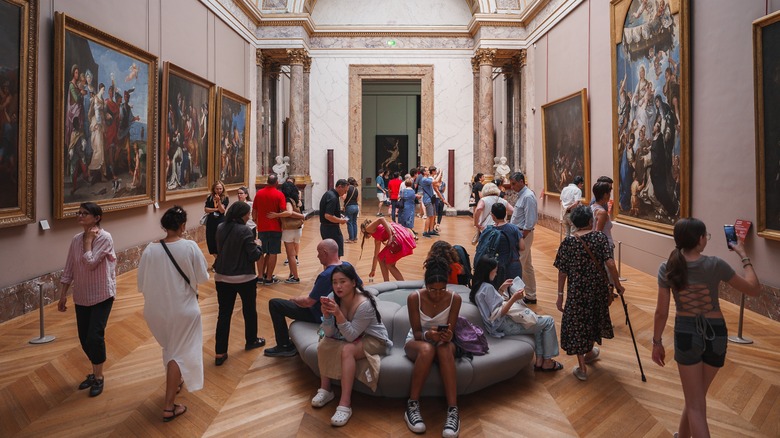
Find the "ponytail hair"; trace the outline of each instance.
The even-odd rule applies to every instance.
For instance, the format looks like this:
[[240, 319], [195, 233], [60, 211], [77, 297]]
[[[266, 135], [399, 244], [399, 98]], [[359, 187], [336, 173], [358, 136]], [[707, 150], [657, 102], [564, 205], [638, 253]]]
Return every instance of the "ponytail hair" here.
[[[334, 274], [337, 273], [341, 273], [349, 279], [355, 282], [356, 292], [366, 297], [369, 301], [375, 312], [376, 318], [378, 323], [382, 323], [380, 314], [377, 308], [376, 300], [373, 295], [363, 289], [363, 282], [357, 274], [353, 266], [345, 263], [335, 266], [331, 275], [331, 281]], [[339, 307], [341, 303], [341, 298], [336, 294], [334, 292], [334, 300]]]
[[671, 252], [666, 264], [666, 281], [670, 284], [673, 291], [678, 291], [687, 287], [687, 263], [682, 253], [683, 250], [690, 250], [698, 246], [701, 238], [707, 235], [706, 226], [701, 220], [694, 218], [682, 218], [674, 225], [674, 231], [675, 249]]
[[424, 265], [425, 273], [424, 278], [424, 282], [426, 286], [434, 283], [438, 283], [442, 282], [447, 283], [450, 272], [450, 263], [447, 258], [438, 256], [436, 257], [430, 257], [424, 261]]
[[498, 261], [494, 258], [487, 256], [483, 256], [476, 262], [475, 270], [472, 279], [472, 286], [469, 295], [469, 300], [476, 305], [475, 297], [482, 284], [485, 283], [492, 284], [490, 280], [490, 273], [498, 267]]

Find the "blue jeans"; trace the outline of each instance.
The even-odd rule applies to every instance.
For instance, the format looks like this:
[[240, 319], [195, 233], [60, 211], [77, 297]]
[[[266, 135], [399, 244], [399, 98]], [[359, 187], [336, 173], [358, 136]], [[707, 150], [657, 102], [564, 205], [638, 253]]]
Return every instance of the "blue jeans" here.
[[356, 240], [358, 227], [357, 226], [357, 218], [359, 211], [359, 206], [356, 204], [352, 204], [345, 207], [345, 212], [348, 219], [347, 225], [348, 235], [349, 240]]
[[559, 355], [558, 339], [555, 329], [554, 319], [550, 316], [545, 316], [539, 315], [538, 320], [536, 325], [527, 329], [507, 316], [504, 316], [498, 330], [506, 335], [533, 334], [535, 337], [535, 354], [546, 359], [550, 359]]

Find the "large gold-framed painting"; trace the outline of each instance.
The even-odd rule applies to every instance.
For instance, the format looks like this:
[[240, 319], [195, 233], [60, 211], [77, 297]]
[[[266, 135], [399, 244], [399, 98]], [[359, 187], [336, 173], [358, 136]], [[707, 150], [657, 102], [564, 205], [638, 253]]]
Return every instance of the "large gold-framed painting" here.
[[0, 228], [30, 223], [35, 220], [35, 152], [37, 81], [38, 0], [0, 0], [0, 188]]
[[758, 212], [757, 231], [760, 236], [780, 241], [780, 126], [777, 122], [780, 118], [780, 11], [772, 14], [755, 21], [753, 25], [755, 91], [757, 179], [757, 194]]
[[544, 172], [544, 193], [559, 197], [562, 191], [567, 185], [571, 184], [576, 176], [583, 176], [585, 183], [583, 189], [583, 194], [586, 200], [590, 198], [590, 166], [589, 121], [587, 89], [582, 90], [549, 103], [542, 105], [542, 121]]
[[237, 188], [248, 185], [249, 177], [249, 167], [250, 151], [248, 147], [250, 114], [251, 102], [247, 99], [220, 87], [218, 93], [217, 122], [218, 155], [215, 161], [217, 178], [224, 183], [226, 189]]
[[54, 216], [59, 219], [76, 215], [80, 203], [89, 201], [98, 203], [106, 211], [145, 206], [157, 200], [154, 182], [157, 142], [158, 58], [153, 55], [91, 26], [59, 12], [55, 14], [54, 107]]
[[611, 17], [614, 165], [615, 213], [617, 221], [670, 235], [677, 220], [688, 215], [690, 204], [690, 131], [689, 80], [689, 0], [611, 0]]
[[160, 156], [160, 196], [163, 201], [203, 195], [207, 195], [214, 180], [214, 146], [213, 135], [216, 86], [207, 80], [169, 62], [165, 62], [163, 69], [163, 96], [162, 101], [165, 106], [165, 119], [162, 125], [162, 140]]

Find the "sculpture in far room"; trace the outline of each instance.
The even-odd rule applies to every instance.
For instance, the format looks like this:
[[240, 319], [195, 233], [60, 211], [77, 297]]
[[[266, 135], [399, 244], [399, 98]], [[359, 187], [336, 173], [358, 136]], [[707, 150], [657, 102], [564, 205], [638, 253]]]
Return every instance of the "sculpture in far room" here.
[[282, 181], [286, 179], [288, 175], [288, 169], [290, 165], [288, 156], [283, 157], [280, 155], [275, 158], [276, 164], [272, 166], [272, 170], [278, 177]]
[[500, 178], [505, 181], [508, 181], [508, 176], [512, 169], [507, 165], [507, 157], [500, 157], [500, 160], [497, 156], [494, 160], [498, 160], [498, 164], [494, 164], [495, 170], [495, 176]]

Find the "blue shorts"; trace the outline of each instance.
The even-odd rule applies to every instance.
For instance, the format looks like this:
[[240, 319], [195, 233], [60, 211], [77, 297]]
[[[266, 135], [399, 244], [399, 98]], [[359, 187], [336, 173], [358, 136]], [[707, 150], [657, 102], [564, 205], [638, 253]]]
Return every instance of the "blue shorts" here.
[[713, 367], [720, 368], [724, 365], [728, 339], [728, 333], [724, 318], [712, 319], [701, 317], [678, 316], [675, 318], [674, 339], [675, 361], [681, 365], [694, 365], [702, 362]]

